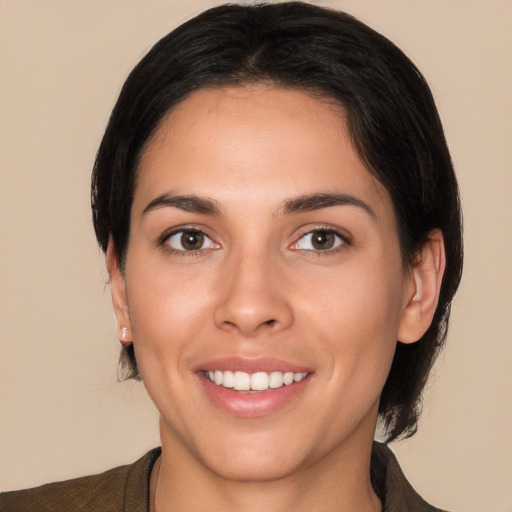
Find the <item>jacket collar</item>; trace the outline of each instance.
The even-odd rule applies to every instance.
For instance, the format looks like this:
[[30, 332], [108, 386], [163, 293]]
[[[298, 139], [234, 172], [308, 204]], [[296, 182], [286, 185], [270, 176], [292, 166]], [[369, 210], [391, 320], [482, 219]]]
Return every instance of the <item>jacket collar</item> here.
[[[374, 442], [372, 447], [371, 466], [371, 481], [376, 493], [383, 503], [383, 512], [444, 512], [427, 503], [413, 488], [407, 480], [403, 473], [395, 456], [386, 444]], [[161, 453], [161, 448], [155, 448], [128, 468], [126, 483], [125, 508], [123, 512], [134, 512], [143, 509], [138, 507], [142, 503], [149, 504], [149, 484], [152, 467]], [[140, 504], [134, 509], [135, 503]]]
[[395, 456], [388, 446], [374, 441], [372, 450], [371, 467], [371, 476], [372, 484], [376, 493], [383, 503], [383, 512], [403, 512], [407, 511], [422, 512], [443, 512], [438, 509], [428, 504], [413, 488], [407, 480], [402, 471]]

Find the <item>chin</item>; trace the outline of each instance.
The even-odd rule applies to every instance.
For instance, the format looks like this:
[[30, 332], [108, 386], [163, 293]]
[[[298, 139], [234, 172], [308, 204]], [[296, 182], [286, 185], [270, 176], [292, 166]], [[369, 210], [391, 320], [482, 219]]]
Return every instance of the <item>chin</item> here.
[[274, 435], [277, 433], [232, 432], [228, 435], [211, 437], [206, 444], [196, 445], [193, 450], [196, 461], [208, 471], [223, 479], [240, 482], [262, 482], [275, 481], [286, 477], [300, 470], [307, 462], [308, 454], [303, 452], [290, 436]]
[[278, 460], [276, 456], [267, 458], [253, 455], [247, 455], [243, 461], [240, 456], [228, 462], [224, 460], [220, 461], [212, 461], [207, 464], [208, 469], [219, 477], [223, 479], [235, 482], [248, 483], [261, 483], [280, 480], [300, 470], [299, 464], [288, 461]]

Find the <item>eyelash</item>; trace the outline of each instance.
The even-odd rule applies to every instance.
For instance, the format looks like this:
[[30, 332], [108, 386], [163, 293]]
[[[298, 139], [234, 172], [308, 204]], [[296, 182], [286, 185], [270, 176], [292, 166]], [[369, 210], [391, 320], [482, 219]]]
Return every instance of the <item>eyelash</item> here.
[[[290, 246], [293, 250], [306, 252], [314, 257], [328, 256], [339, 252], [349, 247], [352, 243], [351, 239], [347, 234], [340, 231], [329, 226], [317, 226], [312, 229], [307, 230], [298, 237], [297, 241]], [[324, 233], [332, 235], [337, 238], [339, 243], [335, 247], [322, 250], [320, 249], [316, 250], [312, 249], [303, 249], [295, 247], [302, 240], [307, 236], [315, 233]]]
[[[193, 257], [211, 249], [217, 249], [221, 246], [214, 241], [204, 230], [193, 227], [186, 227], [176, 228], [169, 232], [164, 233], [158, 240], [158, 246], [171, 253], [183, 257]], [[340, 251], [351, 245], [351, 239], [345, 234], [329, 226], [318, 226], [301, 234], [289, 247], [292, 250], [304, 252], [316, 257], [331, 255]], [[199, 235], [210, 241], [215, 247], [202, 248], [193, 250], [179, 249], [174, 248], [169, 244], [169, 240], [174, 236], [181, 234], [183, 236], [185, 233]], [[304, 238], [315, 233], [323, 233], [335, 236], [339, 244], [334, 247], [322, 250], [307, 249], [303, 249], [296, 247], [300, 241], [306, 239]]]
[[[216, 249], [220, 247], [220, 245], [214, 241], [204, 230], [193, 227], [188, 227], [184, 227], [176, 228], [169, 232], [164, 233], [158, 240], [158, 246], [174, 255], [182, 257], [194, 257], [210, 249]], [[172, 237], [181, 234], [192, 234], [202, 236], [216, 246], [216, 247], [201, 248], [192, 250], [180, 249], [175, 248], [170, 245], [169, 241]]]

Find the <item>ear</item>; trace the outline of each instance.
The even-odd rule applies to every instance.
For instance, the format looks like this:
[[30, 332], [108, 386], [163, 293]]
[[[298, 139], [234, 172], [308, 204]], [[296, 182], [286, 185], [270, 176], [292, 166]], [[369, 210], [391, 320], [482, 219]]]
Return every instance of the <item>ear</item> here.
[[430, 326], [438, 304], [441, 285], [446, 263], [444, 240], [441, 230], [437, 229], [431, 232], [428, 239], [416, 256], [410, 272], [410, 289], [402, 315], [400, 320], [397, 339], [403, 343], [414, 343], [422, 337]]
[[119, 261], [119, 259], [111, 237], [109, 240], [106, 256], [106, 263], [110, 278], [112, 299], [116, 322], [117, 335], [122, 345], [129, 345], [132, 341], [132, 336], [127, 297], [124, 276]]

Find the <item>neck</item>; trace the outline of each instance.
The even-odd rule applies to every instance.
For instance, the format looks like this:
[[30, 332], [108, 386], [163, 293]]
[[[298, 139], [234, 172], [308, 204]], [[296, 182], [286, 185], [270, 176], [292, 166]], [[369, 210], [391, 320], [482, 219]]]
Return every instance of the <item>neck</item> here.
[[381, 502], [372, 488], [370, 480], [370, 461], [372, 441], [373, 437], [363, 445], [347, 443], [342, 446], [335, 447], [327, 456], [302, 468], [294, 473], [273, 481], [237, 481], [225, 478], [206, 467], [186, 450], [181, 444], [162, 436], [162, 456], [155, 465], [152, 475], [152, 512], [172, 512], [186, 510], [190, 512], [203, 511], [207, 503], [207, 510], [228, 512], [233, 511], [253, 512], [264, 510], [275, 512], [330, 512], [342, 510], [349, 510], [357, 512], [380, 512], [382, 508]]

